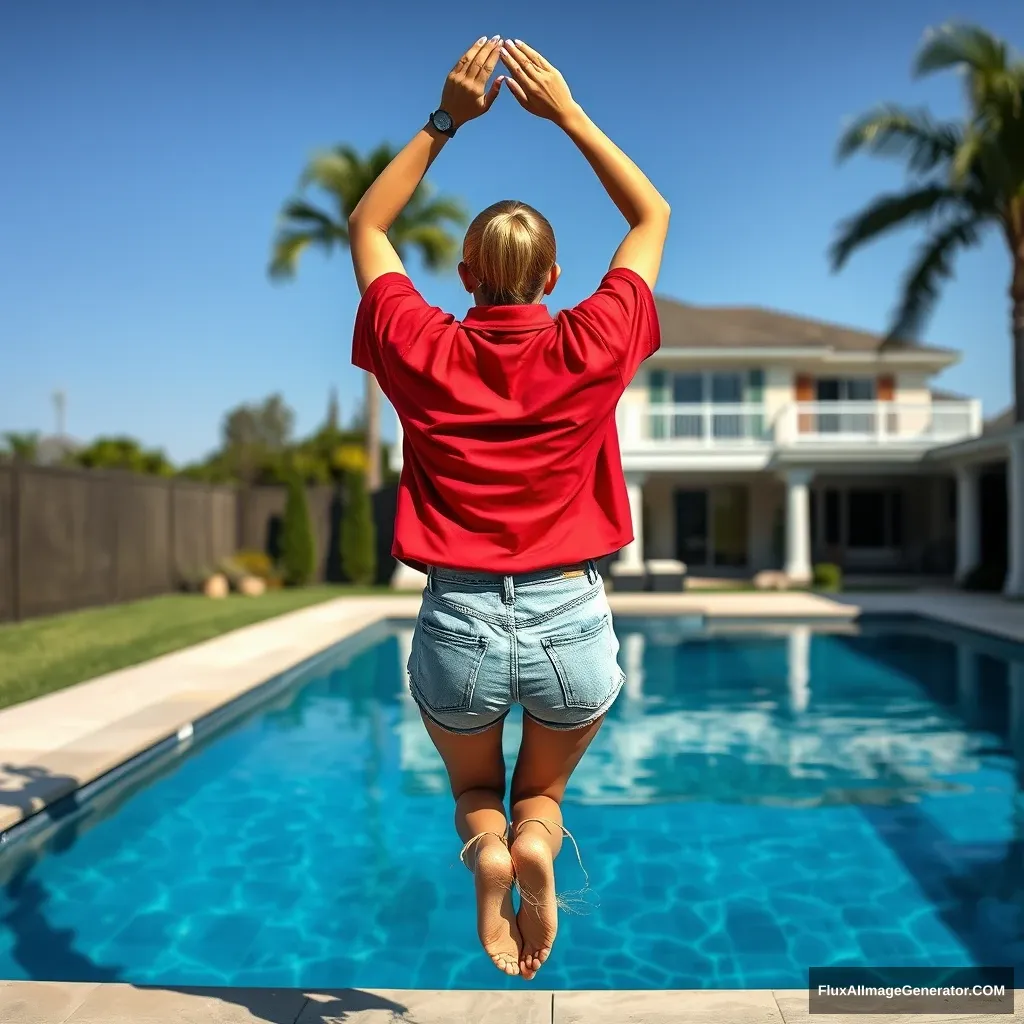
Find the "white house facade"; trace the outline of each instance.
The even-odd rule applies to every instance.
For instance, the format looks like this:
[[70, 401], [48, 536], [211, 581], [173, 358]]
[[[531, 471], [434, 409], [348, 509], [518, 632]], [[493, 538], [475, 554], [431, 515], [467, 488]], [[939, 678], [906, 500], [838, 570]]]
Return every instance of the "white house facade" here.
[[612, 566], [613, 579], [641, 578], [652, 563], [679, 562], [695, 576], [752, 576], [763, 569], [782, 569], [795, 584], [810, 581], [815, 563], [836, 563], [848, 574], [890, 572], [965, 577], [981, 560], [980, 466], [1007, 460], [1007, 593], [1024, 594], [1024, 534], [1024, 476], [1024, 438], [1010, 425], [986, 431], [978, 401], [941, 392], [933, 387], [935, 377], [960, 359], [952, 350], [910, 345], [882, 345], [882, 338], [865, 332], [756, 308], [697, 307], [658, 297], [663, 346], [639, 371], [618, 405], [618, 427], [635, 537]]

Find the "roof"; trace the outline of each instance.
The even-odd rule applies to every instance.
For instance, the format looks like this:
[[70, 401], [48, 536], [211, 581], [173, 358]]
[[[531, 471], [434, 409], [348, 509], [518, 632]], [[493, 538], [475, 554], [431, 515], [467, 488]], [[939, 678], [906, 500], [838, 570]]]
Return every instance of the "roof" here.
[[[719, 346], [739, 348], [822, 347], [845, 351], [870, 352], [879, 350], [884, 339], [881, 335], [759, 307], [719, 307], [697, 306], [656, 295], [655, 299], [661, 324], [663, 348], [701, 348]], [[912, 349], [924, 352], [944, 352], [948, 350], [905, 342], [895, 342], [886, 347], [890, 349]]]
[[1007, 431], [1013, 426], [1015, 421], [1014, 414], [1014, 409], [1012, 406], [985, 421], [982, 431], [983, 435], [987, 435], [998, 434]]

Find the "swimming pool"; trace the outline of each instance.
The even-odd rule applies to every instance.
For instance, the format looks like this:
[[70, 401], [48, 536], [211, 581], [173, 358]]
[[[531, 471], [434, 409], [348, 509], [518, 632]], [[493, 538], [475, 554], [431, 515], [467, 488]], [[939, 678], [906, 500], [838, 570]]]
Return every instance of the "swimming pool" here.
[[[1018, 753], [1024, 737], [1024, 648], [912, 619], [865, 621], [856, 633], [827, 633], [805, 625], [699, 628], [686, 620], [622, 618], [618, 623], [628, 684], [571, 785], [565, 819], [579, 841], [592, 886], [578, 915], [564, 916], [555, 952], [537, 982], [548, 988], [803, 987], [807, 965], [1024, 964], [1024, 845], [1021, 838]], [[341, 644], [267, 705], [66, 817], [38, 849], [17, 841], [0, 855], [0, 978], [112, 980], [157, 984], [335, 987], [503, 988], [522, 985], [496, 972], [476, 946], [469, 876], [459, 864], [445, 777], [403, 686], [409, 627], [393, 625]], [[570, 854], [560, 859], [560, 889], [578, 890], [583, 878]], [[514, 715], [505, 734], [511, 755], [520, 729]]]

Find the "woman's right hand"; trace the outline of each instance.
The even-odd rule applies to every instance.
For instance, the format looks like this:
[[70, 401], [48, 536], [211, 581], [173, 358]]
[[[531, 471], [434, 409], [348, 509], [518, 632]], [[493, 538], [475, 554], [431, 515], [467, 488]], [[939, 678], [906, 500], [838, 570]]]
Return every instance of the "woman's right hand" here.
[[501, 50], [501, 58], [511, 75], [503, 80], [522, 106], [531, 113], [550, 120], [563, 127], [572, 115], [579, 109], [562, 75], [539, 53], [520, 40], [505, 40]]

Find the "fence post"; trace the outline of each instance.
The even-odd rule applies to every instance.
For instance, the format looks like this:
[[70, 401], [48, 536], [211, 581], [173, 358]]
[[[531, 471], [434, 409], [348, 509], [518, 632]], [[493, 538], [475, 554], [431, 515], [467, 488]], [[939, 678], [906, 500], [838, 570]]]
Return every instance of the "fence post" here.
[[175, 503], [175, 487], [173, 479], [169, 479], [167, 484], [168, 506], [168, 580], [171, 590], [176, 589], [178, 582], [177, 577], [176, 560]]
[[110, 599], [109, 603], [117, 603], [119, 588], [118, 582], [119, 564], [119, 516], [118, 512], [121, 499], [123, 482], [118, 479], [112, 480], [113, 486], [108, 489], [108, 493], [110, 500], [110, 518], [111, 554], [109, 591]]
[[11, 473], [10, 514], [10, 542], [11, 598], [12, 621], [17, 622], [21, 620], [21, 557], [20, 512], [21, 482], [22, 470], [16, 457], [12, 462]]

